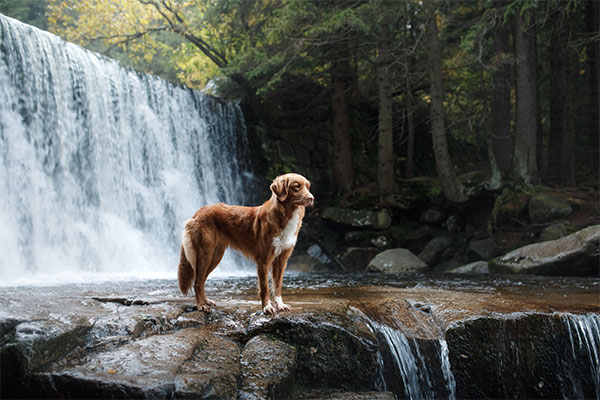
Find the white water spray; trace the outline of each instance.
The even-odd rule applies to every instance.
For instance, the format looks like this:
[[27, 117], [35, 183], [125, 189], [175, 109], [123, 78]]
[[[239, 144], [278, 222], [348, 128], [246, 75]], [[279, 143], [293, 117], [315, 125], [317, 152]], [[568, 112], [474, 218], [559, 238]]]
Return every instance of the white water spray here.
[[[244, 203], [243, 183], [245, 140], [245, 127], [239, 107], [169, 83], [156, 77], [121, 67], [117, 62], [64, 41], [53, 35], [0, 15], [0, 285], [35, 284], [138, 278], [175, 278], [179, 254], [179, 239], [183, 224], [200, 206], [221, 201], [237, 204]], [[240, 269], [240, 259], [227, 254], [217, 272], [228, 274]]]

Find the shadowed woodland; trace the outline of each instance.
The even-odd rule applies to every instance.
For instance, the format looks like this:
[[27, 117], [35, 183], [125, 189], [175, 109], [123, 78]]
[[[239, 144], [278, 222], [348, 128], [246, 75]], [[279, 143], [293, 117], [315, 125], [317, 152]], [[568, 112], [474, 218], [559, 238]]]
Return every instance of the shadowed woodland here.
[[434, 201], [456, 206], [478, 196], [481, 191], [527, 193], [533, 190], [585, 192], [597, 199], [599, 164], [599, 3], [594, 1], [400, 1], [308, 1], [156, 0], [32, 1], [1, 0], [0, 11], [36, 25], [135, 68], [243, 104], [256, 173], [266, 182], [280, 173], [295, 171], [308, 176], [315, 184], [320, 204], [332, 202], [351, 207], [403, 207], [407, 202]]

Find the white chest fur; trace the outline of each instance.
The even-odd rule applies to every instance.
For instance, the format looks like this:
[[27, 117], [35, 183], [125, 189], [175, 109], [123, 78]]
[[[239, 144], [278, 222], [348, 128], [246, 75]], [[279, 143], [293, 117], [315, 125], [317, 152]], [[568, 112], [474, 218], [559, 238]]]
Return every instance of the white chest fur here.
[[283, 251], [292, 247], [296, 244], [298, 227], [301, 221], [300, 216], [300, 211], [299, 209], [294, 212], [292, 216], [284, 228], [273, 240], [273, 245], [276, 257], [280, 255]]

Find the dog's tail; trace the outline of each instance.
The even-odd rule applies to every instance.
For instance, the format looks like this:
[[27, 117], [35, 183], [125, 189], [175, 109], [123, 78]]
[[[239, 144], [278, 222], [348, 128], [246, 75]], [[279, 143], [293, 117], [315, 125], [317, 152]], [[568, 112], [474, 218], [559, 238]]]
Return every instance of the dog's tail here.
[[192, 240], [191, 233], [194, 220], [186, 221], [182, 235], [182, 243], [180, 255], [180, 260], [178, 268], [178, 282], [181, 291], [185, 296], [195, 280], [196, 258], [196, 251]]

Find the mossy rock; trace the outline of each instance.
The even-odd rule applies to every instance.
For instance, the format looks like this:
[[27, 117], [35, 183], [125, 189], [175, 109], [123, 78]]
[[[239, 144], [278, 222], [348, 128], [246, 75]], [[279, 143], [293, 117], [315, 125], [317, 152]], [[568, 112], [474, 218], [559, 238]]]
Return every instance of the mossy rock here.
[[516, 192], [509, 189], [505, 188], [500, 196], [496, 199], [492, 213], [493, 221], [495, 226], [503, 225], [518, 217], [524, 212], [528, 204], [529, 198], [528, 194]]
[[572, 211], [573, 211], [571, 205], [565, 200], [546, 195], [539, 195], [531, 198], [528, 204], [529, 220], [534, 223], [545, 223], [554, 221], [565, 218], [571, 215]]

